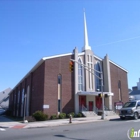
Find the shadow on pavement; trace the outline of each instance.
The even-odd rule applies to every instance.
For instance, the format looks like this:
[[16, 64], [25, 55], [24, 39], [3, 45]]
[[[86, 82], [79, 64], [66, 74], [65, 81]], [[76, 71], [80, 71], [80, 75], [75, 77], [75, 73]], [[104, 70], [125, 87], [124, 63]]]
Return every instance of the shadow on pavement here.
[[4, 128], [2, 129], [6, 128], [10, 128], [8, 127], [0, 126], [0, 128]]
[[6, 117], [7, 116], [1, 115], [0, 116], [0, 122], [13, 122], [13, 120]]
[[68, 137], [64, 135], [53, 135], [57, 137], [72, 139], [75, 140], [88, 140], [86, 139], [81, 139], [77, 138], [79, 139], [75, 138]]
[[127, 118], [123, 120], [119, 119], [121, 118], [117, 118], [115, 119], [111, 119], [108, 121], [123, 121], [134, 120], [131, 118]]

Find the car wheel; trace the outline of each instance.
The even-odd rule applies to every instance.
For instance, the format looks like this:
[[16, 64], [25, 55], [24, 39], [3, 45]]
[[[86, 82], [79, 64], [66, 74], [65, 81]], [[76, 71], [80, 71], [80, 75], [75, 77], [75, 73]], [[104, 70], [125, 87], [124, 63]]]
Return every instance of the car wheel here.
[[138, 113], [136, 111], [134, 114], [134, 119], [137, 120], [138, 118]]
[[121, 120], [124, 120], [126, 118], [124, 117], [120, 117]]

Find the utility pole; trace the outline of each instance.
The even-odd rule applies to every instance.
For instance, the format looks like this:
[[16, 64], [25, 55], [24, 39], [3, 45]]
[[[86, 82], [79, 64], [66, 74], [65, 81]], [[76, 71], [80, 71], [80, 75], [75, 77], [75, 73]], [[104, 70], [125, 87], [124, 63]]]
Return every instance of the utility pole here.
[[101, 86], [102, 98], [102, 115], [101, 119], [105, 120], [103, 119], [105, 119], [104, 108], [104, 100], [103, 87], [103, 75], [102, 73]]

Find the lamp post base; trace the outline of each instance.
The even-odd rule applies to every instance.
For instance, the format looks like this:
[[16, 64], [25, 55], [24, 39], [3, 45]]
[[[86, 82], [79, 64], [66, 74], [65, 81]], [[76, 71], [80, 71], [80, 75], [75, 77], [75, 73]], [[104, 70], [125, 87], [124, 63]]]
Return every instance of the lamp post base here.
[[24, 120], [23, 123], [28, 123], [28, 120]]
[[105, 115], [103, 114], [102, 113], [101, 119], [104, 120], [105, 119]]

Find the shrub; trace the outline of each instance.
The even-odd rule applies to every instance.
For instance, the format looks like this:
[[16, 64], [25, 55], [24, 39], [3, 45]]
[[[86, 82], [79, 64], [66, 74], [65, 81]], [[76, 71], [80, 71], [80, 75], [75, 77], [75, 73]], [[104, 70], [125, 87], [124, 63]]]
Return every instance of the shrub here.
[[74, 112], [70, 112], [72, 113], [67, 114], [68, 119], [69, 118], [71, 114], [73, 118], [74, 116], [75, 118], [75, 113]]
[[52, 114], [51, 119], [57, 119], [57, 115], [53, 115]]
[[48, 115], [43, 113], [42, 111], [36, 111], [33, 115], [34, 118], [38, 121], [44, 121], [48, 119]]
[[60, 113], [59, 116], [60, 119], [62, 119], [66, 118], [66, 114], [64, 113]]
[[82, 117], [83, 116], [82, 113], [79, 112], [76, 116], [78, 117]]

